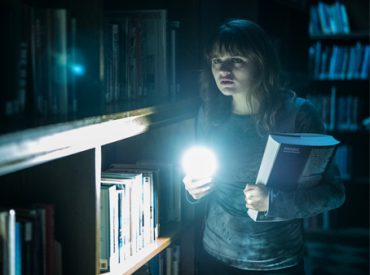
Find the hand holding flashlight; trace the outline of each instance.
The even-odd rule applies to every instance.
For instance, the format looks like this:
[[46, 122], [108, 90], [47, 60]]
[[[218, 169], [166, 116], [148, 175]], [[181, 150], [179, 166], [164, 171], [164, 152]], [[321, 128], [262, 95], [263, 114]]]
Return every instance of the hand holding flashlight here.
[[212, 176], [216, 169], [216, 159], [212, 152], [208, 149], [199, 147], [195, 147], [185, 153], [183, 160], [183, 167], [186, 175], [183, 181], [185, 185], [185, 188], [194, 199], [199, 199], [207, 195], [213, 191], [215, 187], [214, 183], [212, 181]]

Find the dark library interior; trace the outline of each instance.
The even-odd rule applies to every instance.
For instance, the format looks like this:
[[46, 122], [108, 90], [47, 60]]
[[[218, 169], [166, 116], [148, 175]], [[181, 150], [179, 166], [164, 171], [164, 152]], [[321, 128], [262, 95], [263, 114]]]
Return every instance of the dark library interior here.
[[[135, 164], [147, 159], [178, 165], [182, 151], [194, 142], [196, 117], [202, 102], [199, 93], [199, 74], [204, 66], [203, 49], [214, 30], [229, 18], [252, 20], [260, 25], [272, 39], [288, 81], [288, 85], [298, 96], [310, 100], [317, 109], [329, 134], [341, 142], [336, 157], [345, 187], [346, 199], [342, 207], [304, 219], [305, 257], [305, 271], [307, 275], [369, 275], [369, 196], [369, 0], [228, 0], [139, 0], [135, 1], [115, 0], [0, 0], [0, 27], [3, 38], [0, 44], [2, 96], [0, 102], [0, 207], [7, 205], [44, 204], [53, 205], [53, 233], [58, 244], [55, 248], [54, 272], [41, 274], [95, 274], [119, 275], [126, 274], [159, 274], [144, 269], [150, 261], [171, 247], [180, 247], [179, 273], [166, 273], [189, 275], [195, 274], [194, 258], [201, 228], [202, 206], [187, 204], [183, 183], [179, 181], [179, 194], [181, 219], [164, 224], [156, 242], [129, 260], [106, 272], [101, 272], [100, 245], [101, 172], [110, 168], [113, 163]], [[149, 79], [140, 70], [150, 70], [146, 63], [132, 75], [127, 74], [131, 85], [124, 86], [118, 76], [119, 60], [111, 58], [114, 46], [107, 27], [110, 11], [117, 19], [117, 11], [138, 12], [144, 10], [165, 11], [166, 19], [162, 35], [167, 39], [167, 53], [154, 53], [165, 65], [166, 80], [155, 75], [156, 88], [139, 86]], [[348, 16], [346, 22], [324, 22], [325, 11], [334, 17], [337, 8]], [[13, 258], [6, 253], [3, 239], [0, 256]], [[148, 43], [140, 49], [150, 51], [155, 45]], [[53, 48], [48, 44], [48, 39], [59, 41]], [[0, 225], [0, 238], [4, 238], [4, 231]], [[133, 58], [122, 54], [119, 58]], [[0, 211], [0, 224], [4, 222]]]

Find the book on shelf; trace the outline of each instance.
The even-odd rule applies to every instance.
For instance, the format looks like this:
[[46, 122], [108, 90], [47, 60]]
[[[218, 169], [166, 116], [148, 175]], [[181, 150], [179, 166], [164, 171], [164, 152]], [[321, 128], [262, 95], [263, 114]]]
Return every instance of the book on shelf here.
[[55, 9], [34, 7], [30, 6], [30, 29], [29, 27], [31, 51], [30, 54], [31, 58], [32, 88], [27, 91], [29, 95], [33, 94], [34, 100], [34, 109], [36, 114], [45, 115], [62, 115], [77, 112], [77, 99], [75, 83], [76, 79], [76, 25], [76, 19], [72, 17], [69, 10], [65, 9]]
[[101, 180], [101, 191], [102, 195], [101, 210], [101, 230], [102, 232], [100, 241], [101, 245], [100, 252], [100, 267], [101, 271], [109, 271], [116, 268], [121, 263], [127, 260], [141, 249], [140, 244], [141, 237], [139, 233], [140, 225], [140, 216], [142, 175], [131, 173], [109, 173], [103, 172]]
[[321, 1], [319, 1], [317, 5], [311, 5], [309, 12], [309, 32], [311, 35], [320, 34], [332, 35], [335, 34], [350, 34], [350, 28], [347, 10], [345, 5], [340, 3], [336, 1], [332, 4], [327, 4]]
[[15, 114], [24, 113], [26, 108], [26, 99], [27, 85], [28, 63], [28, 57], [27, 59], [29, 46], [28, 32], [27, 32], [29, 24], [29, 8], [28, 4], [22, 3], [22, 11], [21, 26], [19, 31], [20, 33], [19, 51], [17, 73], [17, 100], [13, 104], [13, 110]]
[[110, 168], [101, 173], [101, 213], [100, 266], [100, 271], [111, 271], [117, 269], [121, 263], [128, 261], [143, 249], [153, 244], [158, 237], [158, 224], [155, 215], [158, 211], [158, 205], [156, 196], [158, 169], [153, 169], [145, 168], [139, 165], [111, 164]]
[[76, 37], [76, 19], [72, 17], [70, 11], [66, 9], [56, 9], [36, 7], [20, 1], [8, 5], [2, 4], [2, 9], [8, 16], [2, 15], [2, 24], [6, 28], [3, 33], [4, 39], [9, 42], [2, 46], [2, 50], [6, 55], [4, 65], [7, 69], [4, 76], [6, 93], [1, 104], [1, 115], [8, 117], [30, 113], [37, 115], [58, 115], [72, 113], [77, 111], [77, 98], [75, 85]]
[[315, 79], [326, 80], [324, 79], [335, 80], [367, 79], [369, 79], [369, 52], [370, 50], [369, 45], [365, 45], [358, 41], [355, 45], [345, 45], [347, 46], [339, 45], [326, 45], [323, 48], [321, 41], [316, 41], [309, 49], [309, 72], [313, 77]]
[[178, 54], [179, 36], [180, 22], [178, 21], [170, 21], [168, 22], [169, 28], [169, 32], [168, 36], [169, 36], [168, 58], [169, 64], [168, 68], [169, 90], [171, 95], [175, 95], [179, 93], [180, 91], [180, 86], [179, 79], [177, 71], [178, 71], [178, 58], [179, 52]]
[[16, 275], [16, 264], [17, 266], [16, 259], [16, 229], [15, 210], [11, 209], [7, 211], [4, 210], [0, 211], [0, 231], [2, 264], [1, 266], [2, 270], [2, 274], [7, 275]]
[[182, 171], [180, 165], [175, 164], [170, 162], [161, 161], [152, 159], [143, 159], [136, 162], [139, 164], [144, 165], [148, 167], [155, 168], [159, 168], [161, 171], [162, 177], [161, 175], [160, 193], [161, 195], [160, 200], [160, 204], [166, 206], [165, 210], [162, 216], [161, 216], [165, 222], [169, 222], [173, 221], [180, 222], [181, 220], [181, 197], [182, 175]]
[[322, 119], [323, 123], [327, 130], [333, 131], [337, 130], [342, 131], [357, 131], [361, 129], [361, 120], [363, 119], [364, 113], [363, 103], [359, 96], [355, 96], [351, 94], [347, 95], [338, 95], [336, 91], [336, 87], [333, 86], [330, 94], [307, 94], [307, 99], [313, 104], [317, 111], [320, 115]]
[[[35, 274], [54, 275], [61, 271], [62, 253], [56, 253], [56, 246], [60, 252], [61, 248], [60, 244], [54, 239], [54, 206], [45, 204], [34, 204], [34, 205], [7, 207], [0, 207], [0, 230], [1, 239], [7, 241], [2, 244], [3, 258], [5, 264], [3, 267], [3, 274]], [[7, 238], [7, 234], [11, 239]]]
[[365, 128], [364, 129], [368, 130], [370, 129], [369, 124], [370, 126], [370, 117], [368, 117], [364, 118], [361, 122], [361, 126]]
[[150, 274], [155, 275], [179, 275], [180, 273], [179, 267], [180, 265], [180, 245], [176, 244], [172, 244], [169, 246], [164, 250], [155, 256], [147, 263], [149, 268]]
[[159, 197], [158, 186], [162, 175], [160, 169], [156, 167], [149, 167], [145, 165], [135, 164], [111, 164], [107, 172], [118, 173], [116, 172], [138, 173], [142, 173], [143, 177], [144, 191], [143, 193], [144, 197], [144, 209], [149, 209], [149, 215], [145, 215], [143, 221], [146, 228], [149, 224], [149, 231], [145, 230], [145, 243], [151, 243], [157, 239], [160, 233], [160, 218], [159, 220], [160, 212]]
[[[105, 12], [105, 47], [106, 51], [105, 66], [106, 67], [105, 76], [106, 89], [110, 91], [115, 89], [113, 83], [119, 82], [120, 90], [122, 94], [122, 98], [139, 98], [146, 95], [151, 96], [167, 96], [169, 87], [168, 82], [168, 45], [167, 10], [163, 9], [157, 9], [155, 10], [114, 10]], [[109, 29], [111, 24], [117, 24], [122, 34], [117, 48], [120, 49], [120, 53], [125, 52], [122, 56], [119, 68], [119, 77], [117, 73], [113, 52], [112, 33]]]
[[[275, 188], [285, 192], [290, 192], [312, 188], [320, 182], [335, 155], [336, 150], [339, 142], [330, 135], [312, 134], [305, 133], [291, 134], [271, 133], [268, 138], [264, 153], [255, 184], [262, 184], [268, 187]], [[272, 222], [286, 220], [282, 218], [270, 217], [266, 216], [264, 212], [249, 209], [248, 214], [255, 222]]]

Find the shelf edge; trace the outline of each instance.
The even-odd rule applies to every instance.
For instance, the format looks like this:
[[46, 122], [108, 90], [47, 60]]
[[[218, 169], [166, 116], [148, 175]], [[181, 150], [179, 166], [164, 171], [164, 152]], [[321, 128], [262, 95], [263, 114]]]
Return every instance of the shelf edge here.
[[0, 137], [0, 176], [13, 172], [62, 157], [77, 153], [120, 140], [141, 134], [151, 129], [161, 127], [195, 117], [200, 105], [200, 99], [197, 97], [188, 100], [159, 106], [140, 109], [106, 116], [87, 118], [83, 120], [42, 127], [4, 135]]

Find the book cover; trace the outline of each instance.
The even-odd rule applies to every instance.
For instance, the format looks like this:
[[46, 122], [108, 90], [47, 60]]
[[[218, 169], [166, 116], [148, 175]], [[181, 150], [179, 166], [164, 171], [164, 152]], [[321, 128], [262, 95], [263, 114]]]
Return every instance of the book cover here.
[[[301, 189], [308, 189], [313, 187], [318, 184], [323, 177], [335, 154], [339, 142], [330, 135], [312, 134], [301, 133], [297, 134], [287, 134], [273, 133], [269, 135], [263, 157], [257, 177], [256, 184], [262, 184], [272, 188], [275, 188], [285, 192], [290, 192]], [[250, 209], [247, 214], [255, 221], [280, 221], [284, 219], [267, 217], [264, 212], [260, 212]]]

